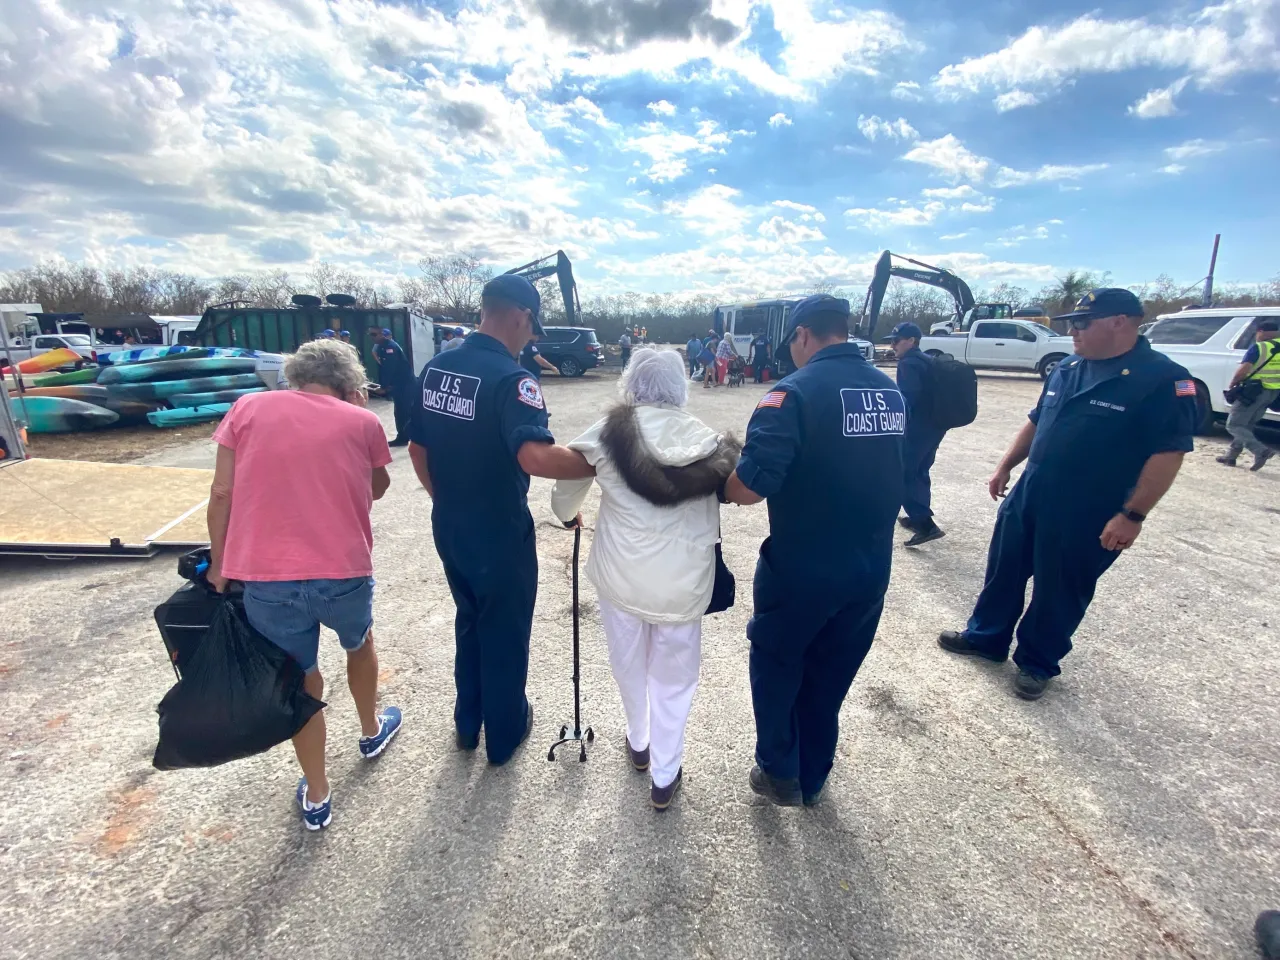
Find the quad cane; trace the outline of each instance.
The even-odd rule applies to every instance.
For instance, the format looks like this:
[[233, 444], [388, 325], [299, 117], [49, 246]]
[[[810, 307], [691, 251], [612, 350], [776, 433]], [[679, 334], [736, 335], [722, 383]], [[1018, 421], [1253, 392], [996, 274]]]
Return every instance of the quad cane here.
[[579, 762], [586, 762], [587, 758], [586, 745], [594, 741], [594, 734], [591, 728], [582, 729], [580, 703], [579, 606], [579, 559], [581, 535], [581, 524], [574, 527], [572, 586], [573, 645], [574, 721], [572, 735], [569, 735], [569, 729], [566, 725], [560, 728], [560, 738], [549, 750], [547, 760], [554, 762], [557, 748], [567, 743], [576, 742], [580, 745]]

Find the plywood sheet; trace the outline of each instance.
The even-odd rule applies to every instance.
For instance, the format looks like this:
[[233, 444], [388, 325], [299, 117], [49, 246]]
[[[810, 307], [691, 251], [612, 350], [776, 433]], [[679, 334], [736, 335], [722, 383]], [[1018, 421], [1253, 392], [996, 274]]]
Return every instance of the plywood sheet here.
[[[115, 542], [119, 548], [138, 550], [156, 544], [201, 543], [209, 541], [203, 512], [213, 474], [207, 470], [32, 459], [0, 469], [0, 550], [9, 545], [25, 550], [35, 546], [83, 546], [106, 550]], [[178, 531], [183, 539], [172, 539]]]

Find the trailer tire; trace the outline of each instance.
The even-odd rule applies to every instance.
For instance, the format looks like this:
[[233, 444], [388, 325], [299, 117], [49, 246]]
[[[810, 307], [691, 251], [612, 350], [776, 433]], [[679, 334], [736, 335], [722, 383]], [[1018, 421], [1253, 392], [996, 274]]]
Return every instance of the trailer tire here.
[[1037, 372], [1042, 380], [1047, 380], [1060, 363], [1066, 358], [1066, 354], [1051, 354], [1041, 359], [1037, 367]]

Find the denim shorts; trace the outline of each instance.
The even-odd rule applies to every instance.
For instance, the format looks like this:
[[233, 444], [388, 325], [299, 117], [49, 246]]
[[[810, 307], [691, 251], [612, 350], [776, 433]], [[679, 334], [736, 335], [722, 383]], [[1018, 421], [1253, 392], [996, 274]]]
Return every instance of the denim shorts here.
[[321, 624], [335, 631], [343, 648], [350, 653], [361, 648], [372, 626], [372, 606], [375, 581], [371, 576], [337, 580], [253, 581], [244, 583], [244, 606], [249, 623], [264, 636], [283, 649], [308, 671], [316, 669]]

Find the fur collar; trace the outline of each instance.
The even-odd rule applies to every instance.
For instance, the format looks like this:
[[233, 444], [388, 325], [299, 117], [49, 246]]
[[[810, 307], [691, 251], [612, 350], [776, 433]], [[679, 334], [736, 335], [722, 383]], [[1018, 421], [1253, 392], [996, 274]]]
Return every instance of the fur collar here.
[[627, 487], [655, 506], [671, 506], [712, 494], [736, 467], [743, 445], [730, 434], [722, 435], [714, 451], [704, 459], [679, 467], [661, 464], [645, 444], [633, 407], [622, 403], [606, 415], [600, 437], [602, 445]]

